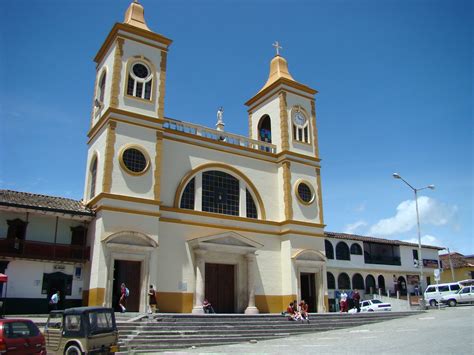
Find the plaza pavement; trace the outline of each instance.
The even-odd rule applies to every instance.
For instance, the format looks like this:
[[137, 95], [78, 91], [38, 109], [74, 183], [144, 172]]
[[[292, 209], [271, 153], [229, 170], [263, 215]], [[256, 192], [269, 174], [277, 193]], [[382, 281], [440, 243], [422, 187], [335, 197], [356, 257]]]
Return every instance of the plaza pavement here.
[[184, 351], [165, 352], [165, 354], [186, 354], [190, 353], [215, 354], [237, 353], [242, 354], [333, 354], [395, 354], [399, 355], [420, 354], [474, 354], [474, 306], [456, 306], [455, 307], [429, 310], [425, 313], [379, 323], [345, 329], [298, 335], [280, 339], [213, 347], [191, 349]]

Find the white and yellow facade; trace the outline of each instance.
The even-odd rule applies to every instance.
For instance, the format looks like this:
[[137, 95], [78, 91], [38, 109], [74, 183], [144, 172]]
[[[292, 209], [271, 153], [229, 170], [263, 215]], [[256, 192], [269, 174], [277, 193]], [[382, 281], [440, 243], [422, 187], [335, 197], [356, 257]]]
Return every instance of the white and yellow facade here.
[[[114, 305], [114, 266], [117, 260], [140, 262], [138, 287], [139, 311], [146, 310], [148, 284], [158, 285], [159, 310], [173, 312], [201, 312], [206, 288], [206, 264], [220, 264], [233, 265], [233, 312], [280, 312], [292, 300], [302, 298], [302, 274], [312, 274], [311, 292], [314, 296], [317, 311], [327, 310], [326, 263], [324, 252], [324, 228], [315, 103], [316, 91], [294, 80], [289, 73], [285, 59], [277, 55], [271, 62], [269, 79], [262, 89], [246, 103], [248, 107], [249, 138], [165, 118], [164, 105], [167, 54], [171, 40], [149, 30], [144, 19], [142, 6], [134, 1], [127, 11], [124, 22], [115, 25], [95, 58], [97, 65], [96, 87], [88, 143], [88, 153], [84, 200], [97, 214], [89, 229], [89, 240], [92, 252], [87, 274], [89, 287], [86, 293], [89, 305]], [[238, 207], [230, 214], [205, 211], [206, 178], [209, 172], [223, 173], [238, 181]], [[125, 154], [132, 150], [141, 156], [143, 164], [135, 171], [128, 169]], [[181, 204], [186, 188], [192, 180], [192, 197], [194, 208], [182, 208]], [[258, 139], [264, 118], [267, 131], [271, 131], [271, 142]], [[246, 199], [252, 199], [255, 209], [252, 219], [248, 217], [252, 205]], [[299, 193], [300, 184], [306, 194]]]

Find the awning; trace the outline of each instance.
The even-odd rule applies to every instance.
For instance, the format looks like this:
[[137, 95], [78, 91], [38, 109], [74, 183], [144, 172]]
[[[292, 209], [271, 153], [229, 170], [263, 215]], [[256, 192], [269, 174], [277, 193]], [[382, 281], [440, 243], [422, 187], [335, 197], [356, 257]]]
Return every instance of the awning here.
[[2, 273], [0, 273], [0, 282], [3, 283], [7, 282], [8, 280], [8, 276]]

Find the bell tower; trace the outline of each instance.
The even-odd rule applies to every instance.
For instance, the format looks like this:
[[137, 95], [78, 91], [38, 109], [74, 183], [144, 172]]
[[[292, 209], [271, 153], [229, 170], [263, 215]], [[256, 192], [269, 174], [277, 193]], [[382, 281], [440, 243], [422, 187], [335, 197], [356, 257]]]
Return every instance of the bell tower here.
[[287, 60], [280, 55], [281, 48], [277, 42], [273, 45], [276, 49], [276, 54], [270, 63], [270, 70], [268, 80], [259, 92], [244, 104], [248, 105], [249, 121], [249, 135], [252, 139], [270, 142], [276, 145], [278, 153], [292, 152], [319, 158], [316, 123], [315, 102], [314, 96], [317, 91], [295, 80], [289, 72]]

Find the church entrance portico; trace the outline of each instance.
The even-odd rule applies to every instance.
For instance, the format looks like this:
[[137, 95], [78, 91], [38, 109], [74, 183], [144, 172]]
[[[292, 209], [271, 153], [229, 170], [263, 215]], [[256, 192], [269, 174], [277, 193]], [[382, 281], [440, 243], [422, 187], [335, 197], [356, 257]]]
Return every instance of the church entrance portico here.
[[202, 306], [205, 297], [213, 304], [216, 312], [225, 313], [244, 313], [257, 314], [258, 310], [255, 306], [255, 251], [263, 245], [233, 232], [228, 232], [222, 234], [197, 238], [187, 242], [193, 252], [195, 273], [195, 287], [193, 313], [204, 313]]

